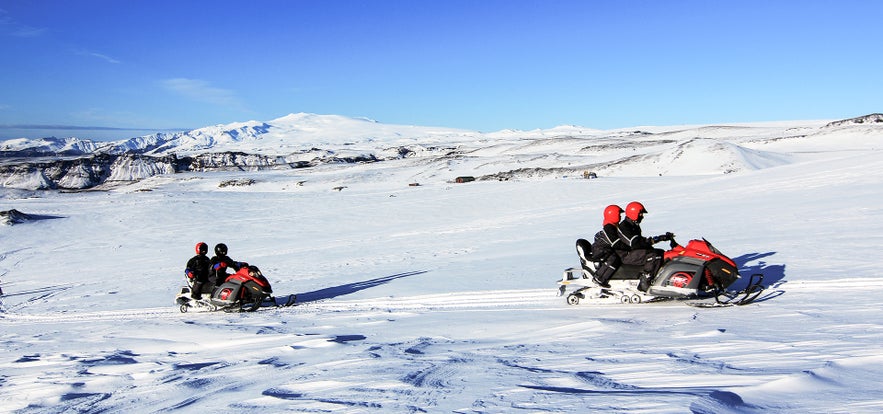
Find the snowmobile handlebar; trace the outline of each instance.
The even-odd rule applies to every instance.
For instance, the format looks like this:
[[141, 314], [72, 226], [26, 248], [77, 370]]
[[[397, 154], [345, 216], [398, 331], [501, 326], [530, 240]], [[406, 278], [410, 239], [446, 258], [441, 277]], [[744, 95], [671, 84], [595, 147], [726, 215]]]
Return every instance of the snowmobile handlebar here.
[[663, 241], [674, 241], [675, 234], [674, 236], [674, 234], [670, 232], [666, 232], [665, 234], [651, 237], [650, 236], [649, 241], [653, 244]]

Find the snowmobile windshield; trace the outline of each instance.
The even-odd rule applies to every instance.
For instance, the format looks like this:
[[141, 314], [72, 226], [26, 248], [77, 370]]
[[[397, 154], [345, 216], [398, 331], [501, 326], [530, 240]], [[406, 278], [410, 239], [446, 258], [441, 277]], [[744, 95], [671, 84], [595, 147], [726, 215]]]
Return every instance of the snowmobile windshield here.
[[710, 251], [715, 254], [718, 255], [723, 256], [725, 255], [721, 252], [710, 243], [712, 242], [710, 242], [704, 238], [703, 239], [703, 240], [707, 245]]

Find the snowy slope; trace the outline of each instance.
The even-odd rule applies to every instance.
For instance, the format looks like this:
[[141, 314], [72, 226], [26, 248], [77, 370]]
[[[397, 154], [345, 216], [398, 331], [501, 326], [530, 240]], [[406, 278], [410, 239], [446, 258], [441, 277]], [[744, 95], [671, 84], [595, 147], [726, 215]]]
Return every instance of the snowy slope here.
[[[375, 163], [324, 165], [307, 169], [157, 175], [110, 191], [70, 193], [0, 189], [0, 211], [16, 210], [35, 218], [20, 224], [0, 226], [0, 342], [0, 410], [11, 412], [235, 411], [308, 412], [648, 412], [652, 413], [879, 412], [883, 409], [883, 318], [878, 300], [883, 290], [879, 242], [883, 233], [881, 131], [877, 125], [826, 126], [801, 123], [720, 128], [641, 128], [560, 139], [512, 137], [466, 148], [446, 157], [408, 157]], [[743, 274], [764, 272], [769, 296], [745, 307], [701, 309], [674, 303], [630, 305], [568, 305], [554, 293], [563, 268], [578, 265], [572, 243], [597, 231], [603, 206], [640, 199], [650, 211], [643, 225], [647, 234], [675, 231], [681, 241], [704, 236], [737, 261]], [[172, 299], [183, 280], [182, 269], [197, 241], [228, 243], [232, 257], [260, 266], [278, 296], [297, 294], [302, 302], [294, 308], [267, 309], [251, 314], [179, 313]], [[621, 170], [590, 181], [563, 173], [461, 184], [448, 183], [453, 176], [533, 168], [602, 167]], [[227, 181], [255, 183], [219, 186]]]
[[94, 151], [100, 146], [93, 141], [74, 138], [46, 138], [32, 139], [20, 138], [0, 141], [0, 153], [5, 152], [26, 152], [34, 154], [51, 153], [77, 155], [89, 153]]
[[252, 121], [207, 127], [167, 137], [164, 143], [148, 151], [148, 154], [162, 154], [171, 153], [188, 154], [206, 152], [242, 152], [256, 154], [285, 155], [312, 148], [334, 149], [354, 145], [360, 148], [383, 148], [396, 145], [419, 143], [433, 143], [435, 139], [474, 141], [479, 132], [439, 128], [384, 124], [369, 120], [332, 115], [297, 113], [265, 122]]

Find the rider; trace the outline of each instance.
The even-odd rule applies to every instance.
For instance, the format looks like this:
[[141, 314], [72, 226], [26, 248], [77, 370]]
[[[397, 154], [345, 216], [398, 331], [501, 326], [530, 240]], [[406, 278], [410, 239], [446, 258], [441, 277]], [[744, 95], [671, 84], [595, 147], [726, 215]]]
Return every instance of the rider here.
[[200, 299], [204, 287], [209, 289], [213, 286], [206, 285], [209, 280], [209, 273], [211, 265], [209, 258], [207, 257], [208, 245], [204, 242], [198, 242], [195, 246], [196, 255], [188, 261], [185, 270], [185, 274], [191, 284], [191, 297], [194, 299]]
[[632, 265], [642, 265], [642, 271], [638, 288], [640, 290], [646, 292], [661, 265], [664, 254], [663, 250], [653, 248], [653, 244], [665, 240], [672, 240], [674, 236], [672, 233], [654, 237], [642, 237], [640, 224], [647, 211], [641, 202], [633, 201], [626, 206], [625, 213], [626, 217], [621, 221], [618, 228], [619, 238], [624, 244], [627, 251], [622, 257], [622, 263]]
[[248, 265], [247, 263], [234, 261], [227, 256], [228, 248], [224, 243], [219, 243], [214, 247], [215, 256], [211, 258], [211, 273], [209, 278], [214, 281], [215, 286], [219, 286], [224, 283], [229, 275], [227, 273], [227, 268], [232, 268], [235, 272]]
[[593, 278], [594, 282], [603, 287], [609, 287], [611, 286], [607, 283], [622, 263], [620, 256], [625, 254], [625, 247], [623, 242], [619, 239], [618, 228], [623, 209], [617, 205], [610, 205], [605, 208], [603, 215], [603, 229], [596, 234], [592, 246], [592, 260], [601, 263]]

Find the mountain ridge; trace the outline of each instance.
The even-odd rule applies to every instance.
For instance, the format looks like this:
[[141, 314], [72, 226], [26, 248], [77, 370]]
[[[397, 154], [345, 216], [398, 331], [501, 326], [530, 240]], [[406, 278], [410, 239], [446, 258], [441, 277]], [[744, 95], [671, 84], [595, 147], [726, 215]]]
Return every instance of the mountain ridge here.
[[27, 189], [89, 189], [111, 182], [133, 182], [157, 175], [193, 171], [259, 170], [308, 168], [328, 164], [369, 163], [407, 158], [421, 158], [427, 168], [446, 169], [453, 175], [472, 175], [482, 179], [530, 179], [572, 176], [590, 169], [599, 174], [648, 176], [667, 175], [726, 174], [773, 167], [791, 162], [794, 158], [782, 152], [782, 142], [801, 140], [802, 145], [827, 147], [832, 139], [859, 149], [876, 143], [883, 126], [883, 116], [875, 114], [835, 122], [803, 121], [750, 124], [646, 127], [605, 131], [571, 125], [531, 131], [504, 130], [492, 133], [447, 128], [384, 124], [373, 120], [335, 115], [293, 113], [268, 121], [249, 121], [215, 125], [178, 133], [161, 133], [108, 142], [63, 138], [17, 139], [0, 141], [0, 187]]

